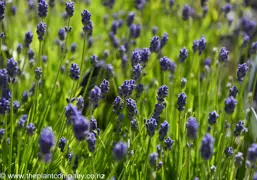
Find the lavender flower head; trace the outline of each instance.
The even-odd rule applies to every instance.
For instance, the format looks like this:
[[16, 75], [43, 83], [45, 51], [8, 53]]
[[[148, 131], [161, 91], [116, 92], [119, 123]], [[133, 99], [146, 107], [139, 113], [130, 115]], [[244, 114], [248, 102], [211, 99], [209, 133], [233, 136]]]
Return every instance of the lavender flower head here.
[[8, 59], [7, 63], [6, 67], [7, 65], [7, 70], [9, 77], [14, 78], [18, 73], [18, 68], [19, 70], [17, 62], [13, 59], [15, 58], [11, 58], [9, 59]]
[[250, 41], [250, 37], [248, 35], [244, 35], [243, 40], [242, 47], [245, 48], [248, 44]]
[[41, 41], [42, 41], [44, 36], [46, 32], [46, 24], [45, 24], [41, 22], [40, 22], [37, 27], [37, 31], [36, 31], [38, 35], [38, 40]]
[[88, 132], [89, 127], [89, 123], [87, 119], [81, 115], [79, 115], [75, 117], [73, 124], [73, 131], [75, 136], [78, 141], [80, 141], [84, 140]]
[[121, 97], [117, 96], [114, 101], [113, 106], [113, 112], [117, 112], [118, 113], [122, 110], [123, 106], [123, 99], [122, 101]]
[[160, 58], [160, 64], [161, 70], [166, 71], [171, 71], [169, 72], [174, 73], [176, 68], [176, 64], [167, 57], [162, 57], [164, 58]]
[[164, 146], [165, 150], [170, 150], [171, 149], [174, 142], [169, 136], [164, 142], [165, 146], [165, 148]]
[[160, 47], [161, 49], [166, 45], [169, 38], [168, 37], [168, 33], [164, 33], [162, 37], [161, 36]]
[[154, 36], [151, 40], [150, 44], [150, 48], [149, 48], [151, 52], [158, 52], [160, 48], [160, 41], [158, 37], [156, 36]]
[[244, 125], [244, 122], [240, 120], [236, 125], [236, 127], [234, 131], [234, 136], [236, 136], [236, 137], [241, 135], [242, 132], [247, 131], [247, 130]]
[[192, 11], [190, 6], [186, 4], [185, 4], [182, 11], [183, 20], [185, 21], [188, 20], [191, 15]]
[[125, 80], [121, 86], [119, 88], [119, 92], [120, 96], [127, 97], [131, 95], [132, 95], [132, 91], [136, 88], [136, 85], [134, 80]]
[[84, 100], [82, 96], [81, 95], [77, 98], [76, 99], [76, 106], [78, 110], [82, 111], [84, 107]]
[[141, 53], [139, 49], [137, 49], [133, 51], [131, 56], [131, 60], [132, 66], [136, 66], [135, 65], [141, 62]]
[[143, 67], [139, 64], [135, 64], [137, 65], [133, 66], [133, 70], [132, 73], [133, 79], [137, 81], [138, 79], [139, 81], [140, 75], [141, 77]]
[[198, 45], [199, 55], [201, 55], [206, 48], [207, 41], [206, 40], [204, 37], [200, 37], [202, 38], [198, 41]]
[[232, 86], [229, 91], [229, 96], [233, 96], [235, 99], [238, 92], [238, 88], [237, 90], [236, 86]]
[[159, 135], [159, 139], [160, 141], [164, 140], [164, 139], [168, 132], [170, 124], [169, 126], [169, 123], [165, 120], [164, 122], [160, 124]]
[[65, 115], [68, 120], [68, 122], [73, 121], [77, 118], [76, 117], [80, 115], [81, 114], [79, 110], [78, 112], [78, 110], [73, 104], [69, 103], [65, 108]]
[[229, 59], [229, 51], [227, 51], [225, 47], [223, 47], [220, 49], [219, 56], [219, 62], [227, 62]]
[[127, 20], [127, 25], [128, 27], [133, 24], [134, 20], [135, 14], [134, 12], [130, 12], [127, 17], [127, 18], [126, 22]]
[[48, 6], [45, 0], [40, 0], [38, 4], [38, 13], [39, 17], [44, 18], [47, 16], [48, 8]]
[[5, 8], [5, 3], [2, 1], [0, 1], [0, 20], [4, 19], [5, 15], [4, 16]]
[[125, 157], [127, 153], [128, 147], [126, 143], [122, 141], [121, 141], [117, 143], [116, 143], [113, 148], [112, 153], [113, 157], [116, 161], [120, 161]]
[[141, 58], [141, 60], [144, 64], [148, 62], [149, 58], [150, 58], [151, 52], [149, 48], [143, 48], [143, 50], [142, 48], [140, 52]]
[[178, 95], [177, 108], [179, 111], [183, 111], [185, 109], [186, 101], [186, 95], [183, 91], [182, 93]]
[[192, 48], [194, 52], [197, 52], [199, 48], [199, 40], [195, 40], [193, 43], [193, 44]]
[[61, 152], [63, 152], [65, 147], [67, 143], [67, 142], [66, 138], [62, 137], [61, 137], [59, 141], [58, 146], [59, 147]]
[[227, 147], [224, 152], [227, 158], [233, 155], [233, 148], [231, 147]]
[[228, 14], [232, 9], [232, 5], [229, 3], [225, 4], [222, 8], [222, 11], [226, 14]]
[[26, 47], [28, 48], [32, 42], [33, 38], [33, 36], [32, 32], [28, 31], [30, 32], [25, 33], [24, 42]]
[[165, 107], [164, 103], [157, 103], [156, 105], [155, 103], [154, 113], [152, 117], [158, 121], [160, 119], [160, 115]]
[[33, 123], [29, 123], [26, 127], [27, 133], [27, 134], [31, 136], [35, 133], [34, 132], [36, 129], [35, 125]]
[[257, 144], [251, 144], [251, 145], [248, 149], [248, 155], [247, 156], [248, 160], [254, 163], [256, 162], [257, 158]]
[[157, 127], [157, 123], [156, 119], [152, 118], [150, 118], [146, 123], [147, 134], [151, 137], [154, 135], [155, 131], [155, 130]]
[[58, 36], [61, 41], [64, 41], [65, 39], [66, 32], [64, 28], [60, 28], [58, 32]]
[[144, 6], [145, 6], [146, 0], [135, 0], [135, 8], [139, 10], [143, 10]]
[[51, 151], [50, 153], [51, 148], [55, 145], [55, 137], [53, 131], [48, 127], [45, 128], [41, 131], [39, 139], [40, 151], [45, 157], [45, 161], [47, 161], [47, 162], [51, 160]]
[[244, 160], [243, 153], [239, 152], [235, 155], [234, 160], [235, 165], [239, 167], [242, 166]]
[[73, 80], [77, 81], [80, 77], [80, 69], [78, 65], [74, 63], [72, 63], [71, 66], [70, 71], [69, 69], [70, 74], [70, 78]]
[[206, 134], [204, 138], [202, 140], [202, 144], [200, 149], [201, 155], [204, 160], [207, 160], [211, 158], [213, 154], [213, 145], [214, 141], [212, 136], [210, 134]]
[[149, 157], [149, 163], [152, 168], [155, 168], [156, 166], [156, 165], [158, 158], [158, 153], [151, 153]]
[[104, 98], [105, 98], [105, 97], [108, 92], [110, 88], [109, 85], [109, 81], [104, 79], [100, 85], [101, 93], [101, 97]]
[[5, 88], [7, 87], [8, 83], [8, 73], [6, 69], [0, 69], [0, 89]]
[[248, 70], [249, 69], [246, 63], [242, 63], [244, 64], [239, 64], [238, 67], [237, 74], [237, 78], [239, 81], [243, 81], [244, 77], [245, 77], [246, 73]]
[[187, 132], [187, 137], [190, 139], [196, 139], [197, 135], [197, 133], [199, 126], [197, 121], [195, 117], [189, 117], [189, 118], [186, 124]]
[[72, 17], [74, 12], [74, 2], [66, 2], [66, 10], [65, 8], [66, 12], [66, 13], [68, 17]]
[[188, 51], [185, 47], [180, 50], [179, 59], [179, 60], [182, 64], [188, 56]]
[[137, 105], [136, 106], [136, 101], [130, 98], [125, 101], [127, 102], [126, 105], [129, 118], [132, 118], [138, 114]]
[[92, 34], [93, 26], [91, 20], [91, 13], [89, 11], [85, 10], [81, 13], [82, 19], [82, 21], [81, 19], [83, 26], [84, 24], [83, 30], [84, 32], [89, 34], [90, 35]]
[[232, 114], [234, 112], [236, 104], [237, 104], [237, 101], [233, 98], [235, 97], [232, 96], [228, 97], [225, 101], [225, 110], [228, 114]]
[[35, 70], [35, 76], [36, 80], [40, 80], [42, 73], [42, 69], [39, 67], [38, 66]]
[[27, 123], [28, 115], [22, 115], [22, 116], [19, 120], [17, 124], [17, 128], [20, 129], [24, 127], [25, 127], [26, 121]]
[[157, 100], [161, 102], [165, 100], [163, 99], [168, 96], [168, 87], [166, 85], [162, 85], [158, 90], [157, 95]]
[[86, 140], [88, 144], [88, 148], [91, 153], [93, 153], [95, 151], [96, 147], [96, 141], [95, 134], [93, 133], [89, 133], [87, 139]]
[[101, 97], [101, 89], [97, 86], [96, 86], [90, 91], [89, 100], [93, 105], [95, 109], [98, 105], [98, 103]]
[[209, 113], [208, 123], [211, 125], [214, 125], [216, 122], [219, 116], [217, 112], [214, 110], [214, 111]]

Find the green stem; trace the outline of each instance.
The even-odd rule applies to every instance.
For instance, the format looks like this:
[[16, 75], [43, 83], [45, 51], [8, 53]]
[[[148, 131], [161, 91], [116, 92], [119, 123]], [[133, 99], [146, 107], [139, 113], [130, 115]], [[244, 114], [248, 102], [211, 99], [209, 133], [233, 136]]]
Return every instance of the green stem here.
[[[13, 96], [11, 97], [10, 108], [11, 108], [10, 111], [10, 127], [11, 125], [10, 130], [10, 142], [9, 157], [9, 162], [8, 167], [9, 165], [8, 172], [10, 175], [11, 171], [11, 166], [12, 160], [13, 142], [13, 126], [14, 128], [13, 119]], [[13, 83], [11, 83], [11, 91], [13, 94]]]

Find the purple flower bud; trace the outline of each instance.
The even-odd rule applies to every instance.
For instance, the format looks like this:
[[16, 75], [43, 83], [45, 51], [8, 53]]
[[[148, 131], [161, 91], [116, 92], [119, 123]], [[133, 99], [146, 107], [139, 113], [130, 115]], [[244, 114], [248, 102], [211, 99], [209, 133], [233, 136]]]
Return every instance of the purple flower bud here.
[[131, 95], [133, 90], [136, 88], [136, 85], [134, 80], [125, 80], [121, 86], [119, 88], [119, 92], [120, 96], [127, 97]]
[[75, 117], [73, 124], [73, 131], [75, 136], [78, 141], [80, 141], [84, 140], [87, 134], [88, 134], [89, 124], [88, 120], [81, 115], [79, 115]]
[[223, 47], [220, 49], [219, 56], [219, 61], [222, 62], [227, 62], [229, 59], [229, 51], [227, 51], [225, 47]]
[[38, 4], [38, 13], [39, 17], [44, 18], [47, 16], [48, 8], [48, 6], [45, 0], [40, 0]]
[[133, 66], [133, 74], [132, 75], [134, 80], [137, 80], [135, 81], [139, 80], [140, 76], [141, 76], [143, 67], [139, 64], [135, 64], [137, 65]]
[[122, 110], [123, 106], [123, 100], [118, 96], [117, 96], [114, 101], [113, 106], [113, 112], [118, 112], [118, 113]]
[[186, 95], [183, 91], [182, 93], [178, 95], [177, 108], [179, 111], [183, 111], [185, 109], [186, 101]]
[[168, 37], [168, 33], [164, 33], [161, 39], [160, 43], [160, 47], [161, 49], [166, 45], [169, 38]]
[[191, 15], [192, 11], [190, 6], [186, 4], [185, 4], [183, 8], [182, 14], [183, 18], [183, 20], [186, 20], [184, 21], [188, 20]]
[[155, 131], [155, 130], [157, 127], [157, 123], [156, 119], [152, 118], [150, 118], [146, 123], [147, 134], [151, 137], [154, 135]]
[[197, 133], [199, 126], [197, 121], [195, 117], [189, 117], [189, 118], [186, 124], [187, 132], [187, 137], [190, 139], [196, 139], [197, 135]]
[[13, 59], [15, 58], [11, 58], [7, 60], [7, 64], [6, 67], [7, 65], [7, 70], [9, 77], [14, 78], [18, 73], [18, 68], [19, 70], [17, 62]]
[[36, 31], [38, 35], [38, 40], [41, 41], [42, 41], [44, 36], [46, 32], [46, 24], [45, 24], [41, 22], [37, 25], [37, 31]]
[[182, 64], [188, 56], [188, 51], [185, 47], [180, 50], [179, 59]]
[[58, 146], [60, 148], [61, 152], [63, 152], [66, 144], [67, 144], [67, 142], [66, 138], [62, 137], [61, 137], [59, 141]]
[[246, 63], [242, 63], [244, 64], [240, 64], [238, 65], [237, 76], [237, 80], [242, 81], [243, 81], [244, 77], [245, 77], [246, 73], [248, 70], [249, 69]]
[[122, 141], [119, 142], [115, 144], [113, 149], [112, 151], [113, 157], [116, 161], [120, 161], [125, 157], [127, 153], [128, 147], [126, 143]]
[[27, 133], [27, 134], [31, 136], [35, 133], [34, 132], [36, 129], [35, 125], [33, 123], [29, 123], [26, 127]]
[[232, 114], [234, 111], [235, 107], [237, 103], [237, 101], [233, 98], [235, 97], [232, 96], [228, 97], [225, 101], [225, 110], [228, 114]]
[[135, 15], [135, 13], [134, 12], [130, 12], [127, 17], [127, 21], [126, 19], [127, 23], [128, 28], [131, 24], [133, 24], [134, 19]]
[[66, 2], [66, 10], [65, 8], [66, 12], [66, 13], [68, 17], [72, 17], [74, 12], [74, 3], [72, 2]]
[[169, 123], [165, 120], [164, 122], [160, 124], [159, 135], [159, 139], [160, 141], [164, 140], [164, 139], [168, 132], [169, 128]]
[[211, 125], [214, 125], [216, 122], [219, 116], [215, 110], [214, 111], [209, 113], [208, 123]]
[[66, 33], [64, 28], [60, 28], [58, 32], [59, 39], [62, 41], [66, 40], [65, 39], [65, 37]]
[[174, 142], [169, 136], [164, 142], [165, 146], [165, 148], [164, 146], [165, 150], [170, 150], [171, 149]]
[[86, 140], [88, 144], [88, 148], [91, 153], [93, 153], [95, 151], [96, 147], [96, 141], [95, 134], [93, 133], [89, 133], [87, 139]]
[[158, 154], [156, 153], [151, 153], [149, 157], [149, 163], [152, 168], [155, 168], [156, 166], [156, 165], [158, 158]]
[[165, 100], [163, 99], [168, 96], [168, 87], [165, 85], [161, 86], [158, 90], [157, 95], [157, 100], [161, 102]]
[[78, 96], [80, 97], [76, 98], [76, 106], [78, 110], [82, 111], [84, 107], [84, 100], [82, 96]]
[[105, 98], [105, 97], [108, 92], [110, 88], [109, 85], [109, 81], [104, 79], [100, 85], [101, 93], [101, 97], [104, 98]]
[[234, 131], [234, 136], [236, 136], [236, 137], [241, 135], [242, 132], [246, 130], [245, 125], [244, 127], [244, 122], [240, 120], [236, 125], [236, 127]]
[[70, 78], [73, 80], [77, 81], [80, 77], [80, 69], [78, 65], [74, 63], [72, 63], [71, 66], [70, 71], [69, 69], [70, 74]]
[[234, 159], [235, 157], [234, 161], [235, 165], [239, 167], [242, 166], [244, 160], [243, 153], [239, 152], [235, 155]]
[[251, 144], [251, 145], [248, 149], [248, 155], [247, 156], [248, 160], [254, 163], [256, 162], [257, 158], [257, 144]]
[[54, 135], [52, 131], [49, 127], [47, 127], [45, 128], [41, 131], [39, 139], [40, 151], [45, 157], [45, 159], [47, 162], [51, 160], [51, 151], [50, 153], [51, 148], [55, 145], [55, 139]]
[[138, 114], [137, 105], [136, 106], [136, 101], [130, 98], [126, 100], [126, 105], [129, 118], [131, 118], [131, 119]]
[[101, 97], [101, 89], [97, 86], [96, 86], [90, 91], [89, 100], [93, 105], [95, 109], [98, 105], [98, 103]]
[[156, 36], [155, 36], [151, 39], [150, 46], [150, 51], [153, 52], [158, 52], [160, 48], [160, 44], [161, 45], [158, 37]]
[[227, 158], [233, 155], [233, 148], [231, 147], [227, 147], [224, 152]]
[[4, 20], [5, 14], [4, 16], [5, 10], [5, 4], [2, 0], [0, 3], [0, 22], [3, 18]]
[[202, 158], [205, 160], [207, 160], [211, 158], [213, 154], [213, 142], [214, 142], [213, 138], [210, 134], [206, 134], [202, 140], [202, 144], [200, 149]]
[[237, 90], [236, 86], [232, 86], [229, 91], [229, 96], [233, 96], [235, 99], [238, 92], [238, 88]]

